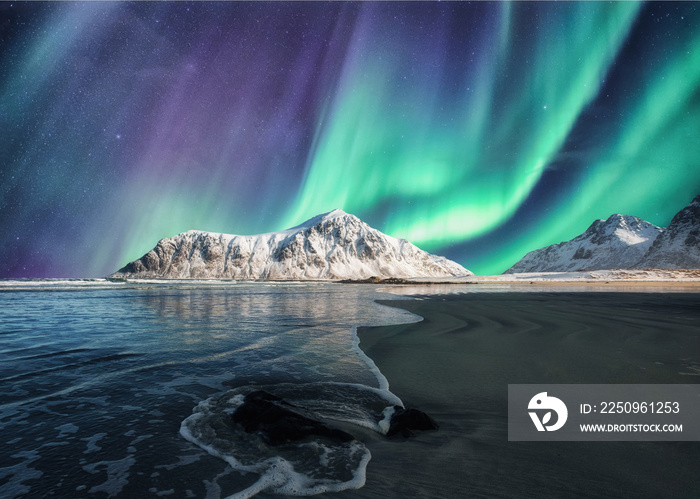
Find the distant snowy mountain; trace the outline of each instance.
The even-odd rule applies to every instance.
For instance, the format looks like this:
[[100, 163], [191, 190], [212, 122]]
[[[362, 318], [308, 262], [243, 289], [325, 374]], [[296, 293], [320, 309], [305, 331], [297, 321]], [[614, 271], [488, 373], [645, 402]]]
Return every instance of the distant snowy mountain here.
[[284, 231], [248, 236], [231, 235], [198, 231], [190, 231], [159, 241], [156, 247], [138, 260], [132, 262], [108, 277], [119, 278], [217, 278], [274, 280], [365, 279], [374, 276], [383, 278], [442, 277], [468, 276], [473, 274], [453, 261], [427, 253], [405, 240], [390, 237], [371, 227], [356, 217], [341, 210], [336, 210], [329, 213], [317, 216], [298, 226]]
[[615, 214], [604, 220], [597, 220], [582, 234], [571, 240], [530, 252], [504, 273], [549, 272], [562, 272], [624, 268], [630, 268], [645, 255], [658, 235], [663, 233], [663, 229], [634, 216]]
[[663, 269], [680, 268], [688, 269], [693, 268], [700, 268], [700, 194], [691, 203], [676, 214], [666, 230], [658, 236], [644, 257], [633, 266], [636, 268], [659, 268]]
[[674, 216], [668, 228], [664, 229], [633, 216], [613, 215], [605, 221], [596, 220], [585, 233], [571, 240], [530, 252], [512, 267], [505, 274], [536, 272], [561, 272], [585, 270], [624, 269], [700, 269], [700, 195]]

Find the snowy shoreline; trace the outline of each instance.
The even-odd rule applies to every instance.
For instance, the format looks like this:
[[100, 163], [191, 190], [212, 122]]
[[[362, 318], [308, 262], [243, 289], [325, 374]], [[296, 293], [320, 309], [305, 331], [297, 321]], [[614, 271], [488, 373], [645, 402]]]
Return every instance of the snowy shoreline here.
[[606, 270], [564, 272], [543, 272], [490, 275], [473, 275], [461, 277], [424, 277], [395, 279], [391, 278], [382, 278], [363, 280], [339, 280], [327, 279], [287, 280], [208, 279], [136, 278], [113, 279], [103, 278], [85, 278], [0, 279], [0, 290], [7, 289], [45, 287], [122, 287], [126, 285], [165, 285], [222, 286], [240, 284], [297, 284], [302, 285], [322, 283], [355, 284], [368, 283], [386, 285], [410, 285], [419, 284], [423, 285], [468, 284], [530, 284], [563, 286], [568, 285], [646, 285], [700, 286], [700, 269], [614, 269]]
[[[430, 280], [442, 283], [499, 284], [524, 284], [529, 283], [563, 285], [569, 283], [578, 285], [583, 284], [619, 284], [628, 285], [638, 283], [646, 285], [656, 283], [686, 285], [700, 285], [700, 270], [696, 269], [614, 269], [610, 270], [581, 271], [567, 272], [545, 272], [519, 273], [484, 276], [472, 276], [460, 279]], [[411, 279], [418, 284], [422, 279]]]

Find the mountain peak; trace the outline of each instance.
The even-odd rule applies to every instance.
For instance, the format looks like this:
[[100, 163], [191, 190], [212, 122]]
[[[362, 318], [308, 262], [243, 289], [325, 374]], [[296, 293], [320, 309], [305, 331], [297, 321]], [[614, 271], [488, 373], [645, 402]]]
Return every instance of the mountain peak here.
[[677, 213], [672, 219], [667, 229], [654, 242], [644, 257], [636, 264], [634, 268], [700, 268], [700, 195], [694, 198], [692, 202]]
[[347, 213], [341, 209], [337, 208], [329, 212], [322, 215], [321, 215], [324, 219], [328, 219], [347, 216], [354, 216]]
[[359, 219], [355, 216], [347, 213], [341, 209], [334, 209], [332, 211], [315, 216], [296, 226], [291, 229], [305, 228], [314, 226], [320, 223], [341, 218]]
[[584, 233], [570, 240], [530, 252], [505, 273], [539, 272], [543, 271], [556, 272], [624, 268], [628, 268], [641, 259], [663, 229], [634, 216], [618, 214], [613, 214], [606, 220], [595, 220]]
[[649, 223], [635, 216], [621, 214], [615, 213], [610, 216], [605, 222], [607, 224], [614, 224], [619, 226], [628, 227], [636, 227]]

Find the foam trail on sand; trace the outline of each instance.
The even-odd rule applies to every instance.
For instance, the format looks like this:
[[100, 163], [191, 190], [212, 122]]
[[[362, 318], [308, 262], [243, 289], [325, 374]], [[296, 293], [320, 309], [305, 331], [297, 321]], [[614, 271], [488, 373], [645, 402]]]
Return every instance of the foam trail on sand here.
[[345, 443], [330, 442], [321, 438], [276, 446], [267, 445], [259, 435], [248, 433], [230, 421], [230, 416], [243, 402], [245, 394], [261, 389], [271, 392], [319, 419], [353, 424], [381, 432], [386, 425], [387, 405], [401, 401], [388, 392], [354, 384], [332, 383], [314, 383], [302, 385], [287, 384], [241, 387], [201, 402], [181, 425], [180, 434], [212, 455], [224, 460], [237, 472], [260, 474], [259, 479], [252, 485], [229, 497], [248, 498], [264, 490], [282, 495], [303, 496], [361, 488], [365, 482], [367, 465], [371, 458], [370, 452], [362, 442], [355, 440]]
[[[279, 447], [266, 445], [259, 436], [246, 433], [229, 421], [230, 417], [243, 402], [246, 394], [255, 390], [264, 389], [309, 412], [319, 419], [348, 423], [383, 434], [387, 433], [395, 406], [405, 406], [400, 398], [390, 391], [387, 379], [372, 360], [360, 349], [356, 326], [352, 326], [352, 350], [366, 365], [377, 380], [378, 388], [356, 383], [326, 382], [239, 387], [222, 395], [202, 401], [181, 424], [180, 433], [185, 439], [199, 446], [210, 454], [227, 462], [233, 470], [245, 473], [252, 472], [261, 475], [255, 483], [227, 498], [244, 499], [265, 491], [288, 496], [303, 496], [361, 488], [365, 483], [367, 466], [371, 458], [371, 453], [362, 442], [355, 440], [349, 443], [337, 444], [318, 440]], [[422, 318], [412, 313], [408, 318], [418, 323]]]
[[[372, 373], [376, 378], [378, 382], [380, 390], [382, 390], [395, 397], [395, 395], [390, 392], [388, 380], [379, 369], [371, 358], [366, 355], [359, 345], [360, 341], [359, 337], [357, 334], [357, 327], [353, 327], [353, 343], [352, 348], [364, 362], [365, 362]], [[403, 405], [402, 402], [396, 405]], [[396, 399], [400, 402], [397, 396]]]

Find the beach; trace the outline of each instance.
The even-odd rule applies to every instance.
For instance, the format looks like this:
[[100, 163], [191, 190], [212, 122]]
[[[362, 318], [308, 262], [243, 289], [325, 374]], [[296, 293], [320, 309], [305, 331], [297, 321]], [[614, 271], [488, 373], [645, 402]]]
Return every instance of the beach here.
[[360, 329], [361, 347], [389, 380], [391, 390], [409, 407], [415, 407], [433, 416], [441, 425], [439, 431], [426, 431], [410, 439], [385, 440], [379, 434], [363, 437], [372, 453], [365, 488], [340, 494], [346, 497], [700, 497], [700, 483], [697, 477], [700, 448], [698, 442], [509, 442], [507, 431], [507, 384], [553, 383], [698, 383], [700, 379], [700, 293], [545, 292], [476, 293], [427, 297], [419, 300], [387, 302], [425, 318], [421, 323]]
[[[230, 284], [183, 282], [130, 283], [33, 281], [7, 285], [0, 294], [0, 335], [5, 343], [0, 364], [0, 418], [6, 445], [0, 448], [0, 497], [42, 497], [208, 497], [278, 497], [290, 490], [307, 494], [334, 489], [317, 497], [375, 498], [382, 497], [700, 497], [696, 474], [700, 442], [508, 442], [507, 385], [531, 383], [665, 383], [692, 384], [700, 382], [700, 294], [681, 287], [653, 293], [638, 284], [634, 293], [595, 287], [479, 284], [467, 286], [393, 286], [280, 283]], [[357, 438], [351, 447], [329, 447], [317, 440], [279, 447], [264, 445], [259, 435], [233, 429], [226, 422], [244, 394], [262, 388], [300, 407], [305, 407]], [[439, 422], [440, 430], [420, 432], [414, 438], [385, 438], [376, 421], [386, 406], [402, 402], [427, 413]]]

